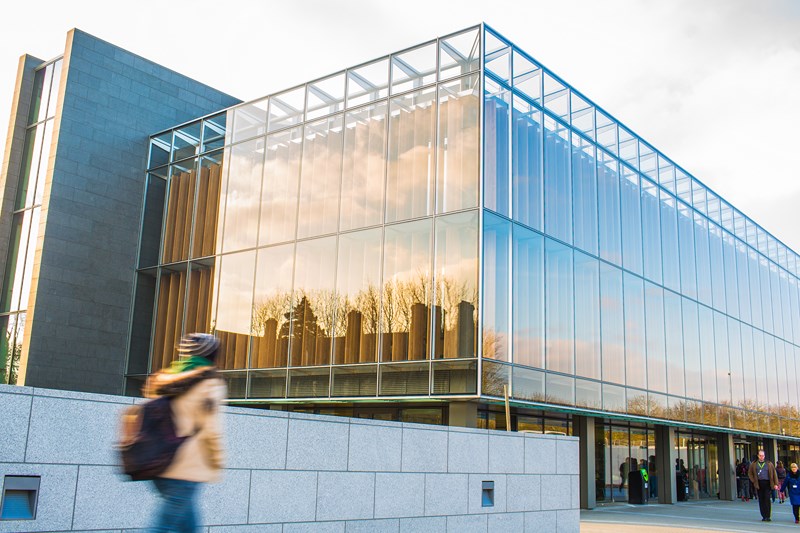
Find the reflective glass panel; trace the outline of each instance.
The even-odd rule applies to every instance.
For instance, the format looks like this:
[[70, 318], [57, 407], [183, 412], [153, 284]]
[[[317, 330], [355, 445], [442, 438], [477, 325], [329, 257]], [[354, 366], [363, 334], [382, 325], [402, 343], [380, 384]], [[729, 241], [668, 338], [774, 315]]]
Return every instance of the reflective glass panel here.
[[513, 225], [513, 255], [512, 282], [513, 328], [512, 326], [514, 362], [520, 364], [544, 369], [544, 237], [535, 232], [518, 225]]
[[305, 88], [301, 86], [273, 96], [269, 99], [268, 116], [268, 131], [271, 132], [285, 127], [297, 125], [302, 122], [305, 103]]
[[334, 284], [335, 269], [330, 266], [335, 264], [336, 252], [336, 236], [298, 242], [296, 249], [295, 269], [291, 319], [290, 366], [328, 365], [331, 360], [332, 336], [336, 304]]
[[436, 210], [439, 213], [476, 207], [478, 203], [479, 181], [479, 118], [480, 106], [479, 75], [475, 74], [439, 85], [439, 102], [437, 175]]
[[709, 245], [708, 222], [706, 218], [694, 212], [695, 251], [696, 257], [696, 261], [698, 300], [703, 303], [710, 306], [712, 303], [712, 274], [711, 269]]
[[390, 100], [386, 218], [387, 222], [409, 219], [432, 214], [433, 186], [435, 162], [436, 88], [431, 88], [412, 93]]
[[571, 248], [550, 239], [545, 239], [545, 292], [546, 360], [547, 369], [571, 374], [574, 373], [574, 304], [573, 281], [573, 253]]
[[339, 197], [342, 165], [343, 127], [343, 115], [338, 115], [313, 123], [307, 123], [304, 127], [304, 140], [300, 182], [298, 224], [298, 238], [332, 233], [337, 230], [339, 214]]
[[258, 249], [253, 307], [252, 328], [251, 368], [287, 367], [288, 360], [292, 304], [292, 277], [294, 269], [294, 243]]
[[[518, 367], [514, 366], [512, 370], [512, 396], [517, 399], [540, 402], [545, 401], [545, 373], [542, 371]], [[502, 386], [499, 387], [502, 396]], [[486, 377], [486, 372], [483, 376]]]
[[177, 161], [198, 155], [201, 141], [201, 122], [198, 121], [193, 123], [183, 126], [175, 130], [172, 145], [172, 161]]
[[575, 384], [575, 378], [547, 373], [545, 382], [546, 402], [565, 405], [575, 405], [575, 396], [574, 392]]
[[573, 128], [583, 133], [591, 139], [594, 139], [595, 107], [572, 91], [571, 98], [571, 123]]
[[599, 230], [599, 241], [600, 257], [617, 265], [622, 265], [621, 227], [620, 212], [620, 178], [618, 172], [618, 163], [614, 158], [602, 151], [598, 151], [597, 175], [598, 183], [598, 208]]
[[544, 102], [544, 107], [562, 119], [569, 120], [570, 106], [570, 90], [553, 76], [545, 71], [543, 80]]
[[641, 196], [639, 182], [639, 175], [622, 165], [623, 172], [620, 195], [623, 261], [623, 266], [635, 273], [642, 275], [642, 233], [641, 210]]
[[723, 233], [721, 228], [714, 224], [709, 224], [709, 251], [712, 300], [714, 308], [718, 309], [722, 311], [726, 311], [726, 289], [725, 285], [727, 277], [724, 267]]
[[197, 178], [197, 159], [194, 159], [171, 165], [170, 172], [168, 199], [164, 228], [164, 232], [162, 248], [162, 263], [169, 263], [188, 259], [189, 255], [195, 193]]
[[192, 257], [203, 257], [213, 255], [216, 249], [217, 231], [219, 214], [221, 178], [223, 163], [223, 152], [219, 151], [200, 158], [200, 162], [194, 214], [192, 245]]
[[597, 144], [612, 154], [616, 155], [618, 152], [618, 126], [611, 118], [598, 110], [596, 113]]
[[365, 363], [377, 361], [378, 342], [378, 333], [380, 321], [380, 262], [382, 238], [382, 229], [376, 228], [364, 231], [342, 234], [339, 238], [338, 263], [336, 285], [336, 309], [334, 343], [334, 363], [339, 364]]
[[514, 219], [535, 229], [543, 230], [543, 179], [542, 174], [543, 140], [542, 113], [533, 106], [518, 96], [514, 96], [513, 102], [512, 147], [512, 170], [513, 182], [512, 203]]
[[364, 107], [347, 113], [345, 120], [344, 155], [342, 179], [340, 231], [370, 226], [381, 223], [383, 219], [386, 161], [387, 104], [384, 102]]
[[347, 106], [351, 107], [374, 101], [386, 97], [388, 93], [389, 59], [382, 59], [348, 71], [347, 92]]
[[433, 358], [442, 358], [476, 357], [478, 290], [478, 245], [479, 219], [477, 210], [435, 218], [434, 304], [432, 314]]
[[150, 138], [149, 159], [148, 168], [153, 168], [165, 165], [169, 162], [169, 158], [171, 150], [172, 131], [171, 131], [155, 137]]
[[684, 355], [685, 370], [686, 396], [690, 398], [701, 399], [702, 395], [701, 374], [702, 372], [700, 354], [700, 338], [698, 322], [698, 307], [696, 303], [686, 298], [682, 298], [683, 325]]
[[224, 233], [222, 247], [224, 252], [233, 251], [255, 247], [258, 229], [258, 218], [264, 158], [264, 139], [260, 138], [231, 146], [229, 172], [227, 179], [227, 188], [223, 190], [220, 205], [225, 205], [224, 218]]
[[220, 263], [219, 286], [217, 300], [218, 306], [214, 323], [214, 331], [224, 346], [221, 350], [222, 362], [219, 368], [232, 369], [246, 368], [249, 336], [252, 330], [251, 313], [253, 302], [253, 293], [256, 255], [255, 250], [223, 256]]
[[645, 281], [645, 324], [647, 359], [647, 377], [648, 389], [665, 393], [667, 388], [666, 339], [664, 317], [664, 293], [662, 288], [652, 283]]
[[291, 240], [295, 237], [297, 214], [298, 183], [299, 179], [302, 148], [302, 129], [298, 127], [268, 135], [266, 142], [266, 154], [260, 217], [259, 243], [263, 245]]
[[392, 56], [391, 81], [391, 93], [395, 94], [417, 88], [435, 81], [436, 75], [436, 42], [431, 42], [408, 51]]
[[657, 179], [658, 175], [658, 171], [657, 156], [651, 147], [639, 141], [639, 166], [640, 164], [639, 170], [645, 175], [652, 179]]
[[602, 366], [602, 380], [623, 384], [625, 383], [624, 323], [623, 306], [623, 287], [621, 270], [605, 263], [601, 262], [600, 267], [601, 336]]
[[163, 220], [163, 214], [166, 191], [166, 181], [152, 174], [148, 174], [142, 221], [142, 229], [140, 239], [139, 267], [154, 266], [158, 264], [158, 255], [161, 239]]
[[486, 71], [501, 81], [508, 82], [511, 76], [511, 49], [508, 43], [503, 40], [490, 31], [485, 31], [485, 43], [486, 49], [484, 58]]
[[675, 194], [675, 167], [669, 160], [658, 154], [658, 183], [667, 190], [674, 194]]
[[345, 93], [345, 73], [339, 73], [334, 75], [308, 84], [307, 86], [306, 105], [307, 109], [306, 114], [306, 120], [311, 120], [343, 110]]
[[220, 148], [224, 145], [226, 133], [227, 113], [222, 113], [214, 117], [208, 118], [203, 121], [203, 131], [202, 152], [209, 151], [215, 149]]
[[644, 290], [642, 279], [636, 276], [626, 272], [623, 279], [624, 289], [625, 345], [626, 385], [645, 389], [647, 385], [647, 371], [645, 327]]
[[667, 377], [668, 393], [683, 397], [685, 393], [684, 370], [683, 333], [681, 299], [676, 293], [664, 290], [664, 308], [666, 339], [667, 359]]
[[431, 302], [432, 242], [432, 220], [421, 220], [386, 227], [384, 238], [383, 283], [381, 317], [381, 352], [383, 361], [427, 360], [429, 351], [428, 318], [428, 310]]
[[698, 294], [697, 289], [697, 277], [696, 258], [694, 244], [694, 223], [692, 210], [681, 202], [677, 202], [678, 216], [678, 229], [680, 249], [680, 259], [681, 293], [692, 298], [697, 298]]
[[478, 70], [480, 62], [480, 34], [478, 28], [474, 28], [439, 41], [439, 79], [445, 79]]
[[58, 100], [63, 60], [59, 60], [53, 63], [52, 83], [50, 89], [50, 93], [48, 103], [46, 116], [50, 118], [55, 116]]
[[664, 286], [672, 290], [676, 291], [680, 290], [680, 267], [679, 256], [677, 213], [676, 200], [671, 196], [661, 191], [660, 196], [661, 218], [661, 229], [662, 241], [661, 241], [663, 265], [663, 280]]
[[659, 195], [658, 186], [646, 179], [641, 179], [642, 236], [643, 248], [643, 264], [645, 277], [658, 283], [662, 283], [662, 245]]
[[510, 256], [511, 222], [487, 212], [484, 217], [483, 244], [483, 276], [484, 290], [483, 313], [483, 357], [506, 361], [510, 360], [509, 332], [510, 319], [509, 314], [510, 282]]
[[571, 152], [571, 145], [568, 128], [561, 123], [545, 116], [544, 154], [545, 232], [567, 243], [572, 243], [572, 184], [570, 168]]
[[619, 156], [620, 160], [626, 163], [635, 169], [638, 169], [638, 159], [639, 141], [633, 134], [623, 127], [619, 127]]
[[572, 133], [572, 182], [574, 229], [574, 245], [594, 255], [598, 254], [597, 188], [595, 154], [594, 145], [577, 135]]
[[575, 311], [575, 371], [576, 375], [597, 379], [601, 377], [600, 319], [599, 264], [597, 259], [576, 251], [574, 255]]
[[49, 122], [27, 130], [26, 135], [24, 148], [17, 191], [17, 198], [15, 204], [16, 210], [33, 204], [33, 193], [35, 189], [41, 155], [42, 143], [45, 128], [53, 122]]
[[267, 112], [268, 100], [265, 98], [254, 102], [248, 103], [234, 109], [233, 114], [233, 130], [231, 136], [231, 142], [234, 143], [264, 134], [267, 124]]
[[53, 63], [36, 71], [34, 78], [32, 93], [31, 104], [29, 111], [28, 124], [32, 124], [45, 119], [48, 102], [47, 101], [50, 92], [53, 70]]
[[[484, 203], [485, 207], [507, 216], [509, 215], [509, 151], [510, 147], [509, 136], [509, 111], [511, 94], [508, 89], [487, 79], [486, 84], [484, 111]], [[520, 157], [516, 152], [513, 157]]]
[[513, 83], [514, 89], [524, 95], [531, 100], [541, 105], [542, 85], [542, 68], [517, 50], [513, 49]]

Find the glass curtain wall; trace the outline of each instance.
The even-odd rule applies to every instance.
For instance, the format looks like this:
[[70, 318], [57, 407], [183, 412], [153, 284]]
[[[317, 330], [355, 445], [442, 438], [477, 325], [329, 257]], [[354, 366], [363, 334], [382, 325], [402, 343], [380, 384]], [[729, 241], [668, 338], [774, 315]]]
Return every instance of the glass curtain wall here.
[[11, 221], [11, 230], [3, 282], [2, 298], [0, 302], [0, 327], [4, 333], [0, 342], [0, 384], [16, 384], [18, 379], [24, 339], [25, 322], [32, 277], [41, 206], [49, 163], [54, 120], [57, 104], [62, 66], [62, 58], [38, 67], [34, 75], [33, 90], [28, 117], [19, 176]]
[[[235, 108], [153, 137], [137, 295], [142, 331], [152, 323], [152, 346], [132, 340], [129, 374], [148, 373], [168, 364], [175, 357], [174, 346], [182, 334], [193, 331], [215, 332], [223, 346], [219, 361], [233, 398], [323, 398], [449, 395], [477, 394], [480, 125], [480, 30], [473, 28]], [[205, 144], [206, 130], [216, 132], [214, 144]]]
[[800, 351], [800, 300], [797, 255], [494, 31], [485, 28], [483, 179], [484, 183], [483, 316], [483, 394], [502, 397], [502, 385], [509, 385], [513, 398], [710, 425], [800, 436], [796, 373]]

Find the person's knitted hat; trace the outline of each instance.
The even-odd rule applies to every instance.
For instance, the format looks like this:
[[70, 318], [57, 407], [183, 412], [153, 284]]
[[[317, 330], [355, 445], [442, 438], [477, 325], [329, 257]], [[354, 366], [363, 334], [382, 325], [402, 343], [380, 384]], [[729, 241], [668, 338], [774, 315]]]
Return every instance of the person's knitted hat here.
[[213, 335], [205, 333], [191, 333], [182, 337], [177, 347], [178, 354], [182, 358], [187, 358], [197, 356], [206, 358], [210, 361], [214, 361], [218, 354], [220, 343], [218, 339]]

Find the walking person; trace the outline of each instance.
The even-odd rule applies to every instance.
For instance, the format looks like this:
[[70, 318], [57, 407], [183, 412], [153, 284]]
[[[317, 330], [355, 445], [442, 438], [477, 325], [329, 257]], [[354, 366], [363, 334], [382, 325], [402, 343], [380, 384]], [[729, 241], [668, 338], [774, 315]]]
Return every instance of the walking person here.
[[791, 504], [796, 524], [800, 523], [800, 472], [796, 463], [791, 463], [789, 471], [781, 486], [781, 492], [788, 492], [788, 496]]
[[145, 396], [152, 398], [167, 396], [172, 398], [171, 405], [176, 434], [181, 437], [187, 437], [177, 450], [169, 467], [152, 481], [163, 500], [155, 518], [154, 533], [170, 532], [193, 533], [198, 530], [197, 496], [202, 483], [218, 481], [224, 458], [219, 410], [220, 405], [226, 396], [226, 387], [214, 365], [219, 351], [220, 344], [217, 338], [209, 334], [194, 333], [184, 336], [177, 347], [179, 358], [169, 367], [151, 376], [145, 386]]
[[777, 475], [775, 468], [772, 462], [766, 460], [764, 450], [759, 450], [757, 460], [751, 463], [748, 474], [750, 480], [757, 489], [760, 512], [763, 521], [771, 521], [771, 490], [777, 490], [779, 486]]
[[[782, 461], [777, 461], [776, 466], [776, 472], [779, 483], [782, 486], [785, 479], [787, 475], [787, 472], [783, 465]], [[784, 503], [785, 499], [785, 492], [782, 488], [778, 493], [779, 502], [780, 504]], [[775, 500], [773, 496], [773, 504]]]

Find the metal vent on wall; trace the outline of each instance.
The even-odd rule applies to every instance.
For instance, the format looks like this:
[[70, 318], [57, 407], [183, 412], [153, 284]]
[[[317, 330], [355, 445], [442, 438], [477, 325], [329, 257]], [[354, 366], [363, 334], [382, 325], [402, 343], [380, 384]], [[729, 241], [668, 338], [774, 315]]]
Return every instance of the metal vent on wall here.
[[0, 520], [33, 520], [36, 516], [36, 510], [38, 499], [40, 480], [40, 476], [5, 476], [3, 485], [2, 500], [0, 503]]

